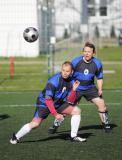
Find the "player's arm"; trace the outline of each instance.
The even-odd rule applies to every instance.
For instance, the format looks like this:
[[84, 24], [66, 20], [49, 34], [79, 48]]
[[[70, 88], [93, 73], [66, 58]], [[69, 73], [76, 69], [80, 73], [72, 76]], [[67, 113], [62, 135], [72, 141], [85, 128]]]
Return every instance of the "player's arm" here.
[[103, 84], [103, 79], [97, 79], [97, 83], [98, 91], [99, 96], [102, 96]]
[[74, 104], [73, 103], [75, 102], [76, 98], [76, 90], [80, 83], [77, 79], [74, 83], [71, 91], [67, 98], [68, 103]]
[[62, 115], [58, 113], [57, 112], [55, 108], [53, 99], [49, 97], [47, 98], [46, 98], [45, 102], [48, 108], [51, 113], [56, 119], [61, 120], [63, 119], [63, 115]]
[[55, 93], [55, 86], [53, 84], [49, 83], [48, 83], [46, 87], [45, 100], [45, 102], [48, 108], [51, 113], [55, 118], [60, 120], [61, 119], [63, 118], [63, 115], [57, 113], [56, 108], [55, 110], [55, 105], [53, 99], [54, 98], [52, 98]]
[[100, 97], [101, 96], [102, 97], [103, 83], [103, 67], [101, 62], [99, 62], [99, 66], [96, 74], [97, 82], [98, 93]]
[[55, 116], [58, 114], [54, 106], [54, 102], [52, 98], [50, 97], [46, 97], [46, 98], [45, 102], [52, 115]]

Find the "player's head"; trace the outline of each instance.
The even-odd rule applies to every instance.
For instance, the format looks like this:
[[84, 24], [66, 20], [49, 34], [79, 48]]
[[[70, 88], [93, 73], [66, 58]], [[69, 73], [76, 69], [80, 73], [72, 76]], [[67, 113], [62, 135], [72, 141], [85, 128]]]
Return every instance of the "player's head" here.
[[90, 61], [93, 56], [96, 52], [94, 44], [90, 43], [91, 42], [86, 42], [84, 46], [83, 51], [84, 58], [86, 61]]
[[72, 63], [68, 61], [65, 61], [62, 65], [61, 70], [61, 74], [64, 79], [67, 79], [73, 72], [73, 70]]

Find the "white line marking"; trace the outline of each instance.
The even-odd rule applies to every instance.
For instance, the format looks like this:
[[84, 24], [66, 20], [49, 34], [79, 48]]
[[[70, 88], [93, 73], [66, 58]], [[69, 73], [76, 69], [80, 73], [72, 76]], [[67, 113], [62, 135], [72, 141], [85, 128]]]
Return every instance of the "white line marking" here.
[[[2, 107], [35, 107], [35, 104], [19, 104], [21, 105], [17, 104], [3, 104], [5, 105], [0, 105], [0, 109]], [[105, 103], [108, 105], [114, 105], [118, 106], [122, 105], [122, 103]], [[80, 106], [90, 106], [94, 104], [86, 104], [80, 103]]]
[[[27, 90], [29, 91], [0, 91], [0, 94], [3, 94], [1, 95], [6, 94], [21, 94], [26, 93], [29, 94], [27, 93], [31, 94], [35, 93], [39, 93], [41, 91], [36, 90], [38, 91], [31, 91]], [[114, 90], [106, 90], [102, 91], [105, 93], [109, 93], [107, 92], [113, 93], [117, 92], [120, 93], [118, 92], [122, 93], [122, 89], [114, 89], [116, 90], [112, 89]], [[1, 88], [1, 87], [0, 86], [0, 88]]]
[[31, 104], [27, 104], [23, 105], [25, 104], [19, 104], [21, 105], [17, 104], [9, 104], [11, 105], [7, 104], [9, 105], [6, 104], [4, 105], [0, 105], [0, 107], [31, 107], [35, 105], [33, 103], [33, 105]]
[[115, 70], [103, 70], [103, 73], [106, 74], [115, 74]]

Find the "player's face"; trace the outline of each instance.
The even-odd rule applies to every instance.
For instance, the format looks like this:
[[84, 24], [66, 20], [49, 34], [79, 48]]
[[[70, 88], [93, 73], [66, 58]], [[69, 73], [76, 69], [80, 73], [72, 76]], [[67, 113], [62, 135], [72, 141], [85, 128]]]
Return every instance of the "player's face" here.
[[90, 61], [93, 56], [94, 52], [93, 53], [93, 48], [88, 47], [84, 47], [83, 53], [84, 57], [84, 58], [86, 61]]
[[63, 65], [61, 69], [61, 74], [64, 79], [67, 79], [70, 75], [72, 72], [71, 66], [69, 65]]

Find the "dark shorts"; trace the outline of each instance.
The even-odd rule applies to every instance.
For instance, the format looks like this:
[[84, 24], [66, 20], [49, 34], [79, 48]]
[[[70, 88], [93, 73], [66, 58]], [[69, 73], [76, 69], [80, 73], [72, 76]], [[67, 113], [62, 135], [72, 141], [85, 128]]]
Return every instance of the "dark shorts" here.
[[90, 101], [95, 98], [99, 97], [98, 93], [98, 89], [95, 87], [91, 88], [87, 90], [84, 90], [80, 92], [77, 92], [77, 98], [75, 103], [78, 103], [81, 99], [83, 97], [88, 101]]
[[[49, 109], [45, 107], [39, 106], [40, 107], [36, 107], [36, 108], [33, 118], [41, 118], [46, 119], [50, 113]], [[69, 106], [69, 104], [65, 102], [66, 103], [63, 103], [60, 107], [55, 110], [59, 113], [60, 113]]]

